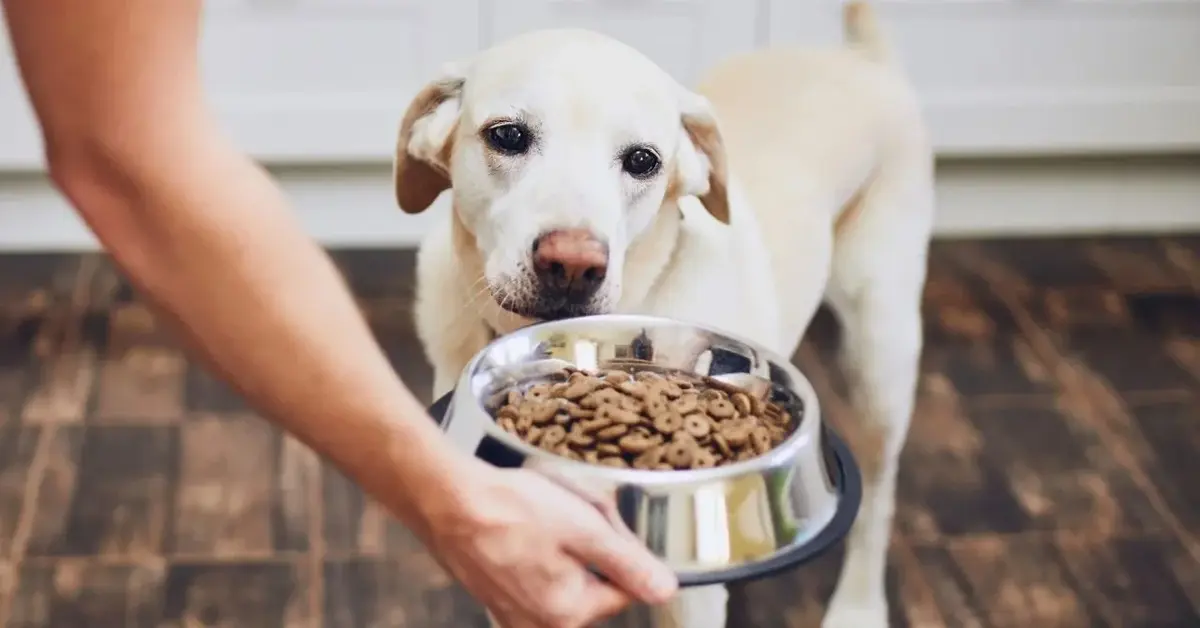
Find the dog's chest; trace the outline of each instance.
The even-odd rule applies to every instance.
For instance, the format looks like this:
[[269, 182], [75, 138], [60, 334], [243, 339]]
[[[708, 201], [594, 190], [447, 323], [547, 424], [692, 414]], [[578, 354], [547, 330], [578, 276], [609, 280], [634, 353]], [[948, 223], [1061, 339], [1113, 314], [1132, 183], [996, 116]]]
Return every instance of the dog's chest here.
[[643, 314], [671, 318], [719, 329], [751, 340], [773, 349], [780, 349], [781, 341], [778, 320], [778, 304], [774, 294], [773, 280], [766, 265], [757, 268], [745, 265], [746, 260], [729, 259], [718, 254], [709, 260], [697, 260], [692, 264], [677, 264], [665, 276], [659, 286], [648, 294], [644, 302], [621, 308], [628, 313]]
[[773, 349], [781, 348], [781, 327], [779, 323], [779, 304], [768, 254], [751, 219], [744, 217], [737, 223], [725, 226], [706, 219], [684, 221], [668, 263], [661, 269], [628, 268], [626, 274], [645, 272], [657, 278], [651, 288], [640, 292], [640, 298], [623, 301], [618, 308], [621, 312], [665, 317], [719, 329], [757, 342]]

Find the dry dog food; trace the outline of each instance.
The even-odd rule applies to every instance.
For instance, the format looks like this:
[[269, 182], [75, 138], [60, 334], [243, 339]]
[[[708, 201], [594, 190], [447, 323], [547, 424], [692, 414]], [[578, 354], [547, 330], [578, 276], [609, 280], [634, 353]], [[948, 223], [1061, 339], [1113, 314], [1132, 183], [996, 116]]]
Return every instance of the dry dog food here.
[[559, 376], [503, 392], [491, 403], [497, 424], [527, 443], [562, 456], [601, 465], [652, 470], [699, 469], [725, 465], [763, 455], [782, 442], [795, 428], [793, 419], [780, 405], [763, 401], [734, 386], [718, 380], [679, 373], [613, 370], [594, 373], [566, 368]]

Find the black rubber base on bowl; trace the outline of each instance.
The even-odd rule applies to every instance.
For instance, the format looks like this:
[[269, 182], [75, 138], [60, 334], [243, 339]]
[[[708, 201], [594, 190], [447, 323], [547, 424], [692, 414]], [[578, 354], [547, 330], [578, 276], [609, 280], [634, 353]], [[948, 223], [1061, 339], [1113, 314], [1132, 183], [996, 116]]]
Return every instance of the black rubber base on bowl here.
[[[860, 508], [862, 497], [862, 480], [860, 471], [846, 443], [833, 431], [826, 428], [825, 439], [836, 466], [834, 473], [835, 483], [840, 495], [837, 511], [827, 526], [808, 542], [777, 554], [769, 559], [746, 565], [699, 574], [681, 574], [680, 587], [691, 587], [747, 581], [768, 577], [800, 566], [820, 556], [832, 548], [848, 534]], [[497, 467], [512, 468], [520, 465], [520, 456], [515, 457], [505, 449], [488, 447], [486, 442], [476, 452], [477, 457]], [[443, 420], [451, 399], [452, 392], [437, 400], [429, 409], [431, 415], [439, 424]]]

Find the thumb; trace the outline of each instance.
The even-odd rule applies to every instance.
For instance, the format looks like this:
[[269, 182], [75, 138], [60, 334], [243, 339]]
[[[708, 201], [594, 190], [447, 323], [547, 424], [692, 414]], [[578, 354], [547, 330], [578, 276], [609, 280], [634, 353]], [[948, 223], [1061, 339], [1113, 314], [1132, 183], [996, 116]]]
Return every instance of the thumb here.
[[605, 577], [614, 586], [648, 604], [658, 604], [666, 601], [673, 596], [678, 587], [677, 577], [670, 568], [656, 557], [632, 535], [620, 533], [601, 517], [595, 517], [595, 524], [580, 529], [580, 534], [567, 543], [564, 550]]

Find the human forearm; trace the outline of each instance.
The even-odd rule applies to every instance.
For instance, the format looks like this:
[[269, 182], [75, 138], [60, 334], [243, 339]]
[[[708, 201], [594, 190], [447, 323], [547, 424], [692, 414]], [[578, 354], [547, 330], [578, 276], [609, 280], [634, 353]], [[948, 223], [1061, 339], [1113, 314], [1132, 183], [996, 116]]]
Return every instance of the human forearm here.
[[441, 504], [422, 504], [423, 495], [450, 495], [458, 459], [383, 358], [330, 261], [301, 231], [273, 182], [224, 138], [206, 107], [197, 56], [201, 0], [92, 0], [2, 0], [22, 77], [41, 126], [52, 176], [122, 268], [210, 365], [238, 388], [259, 411], [317, 449], [403, 517], [414, 518], [413, 511]]
[[125, 273], [176, 325], [195, 350], [267, 416], [335, 462], [358, 482], [401, 512], [414, 506], [405, 498], [448, 482], [454, 458], [418, 403], [399, 382], [368, 331], [332, 263], [300, 229], [276, 187], [261, 170], [239, 154], [207, 123], [192, 123], [183, 137], [158, 137], [137, 142], [138, 155], [124, 155], [124, 149], [65, 144], [52, 168], [57, 180]]

